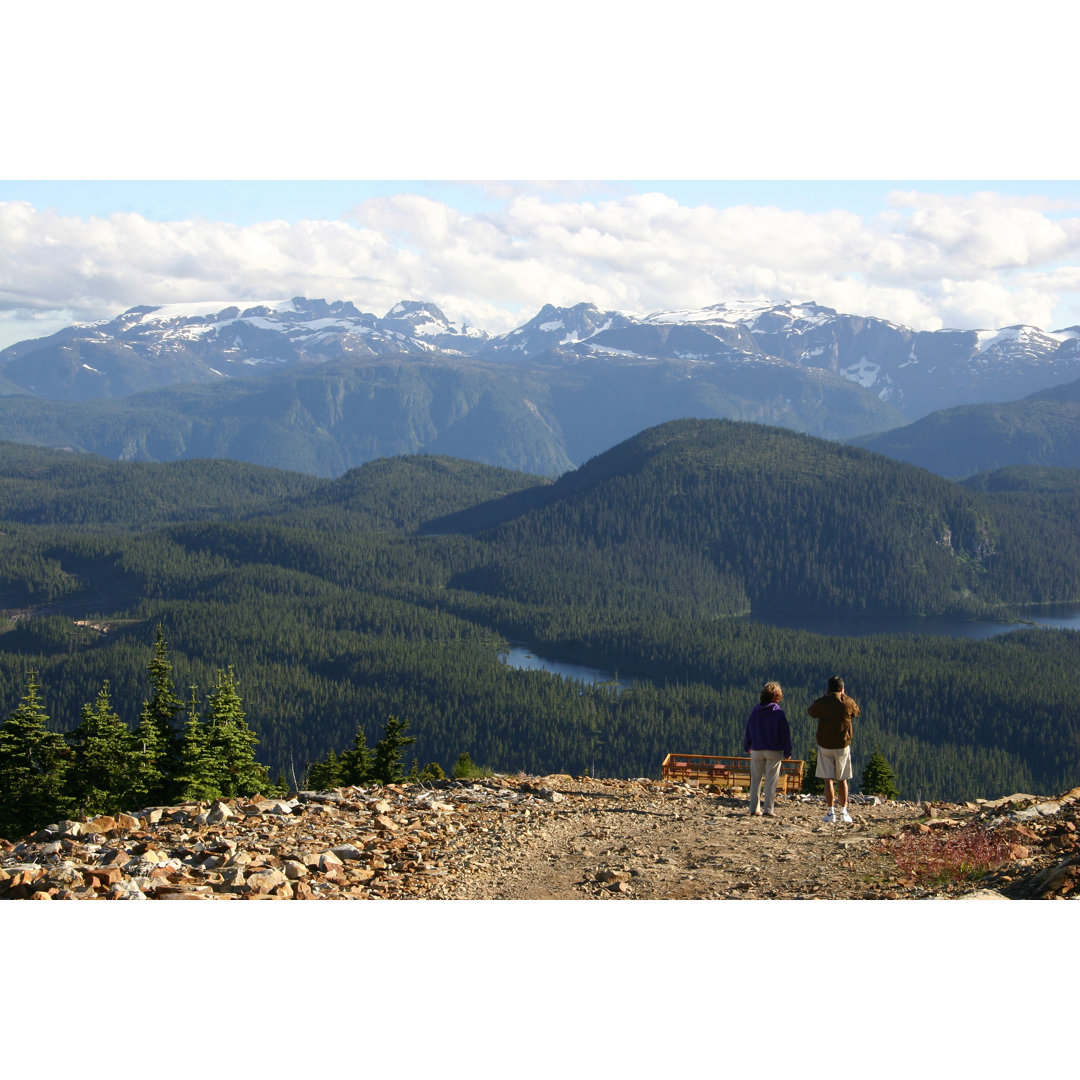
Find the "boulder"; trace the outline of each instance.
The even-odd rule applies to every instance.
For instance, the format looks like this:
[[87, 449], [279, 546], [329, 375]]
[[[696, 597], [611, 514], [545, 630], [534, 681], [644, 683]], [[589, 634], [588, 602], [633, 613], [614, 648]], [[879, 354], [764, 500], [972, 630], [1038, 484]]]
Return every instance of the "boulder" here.
[[215, 898], [211, 886], [181, 884], [171, 885], [159, 885], [155, 891], [155, 899], [160, 900], [211, 900]]
[[89, 868], [82, 872], [87, 884], [96, 887], [109, 887], [119, 884], [123, 879], [123, 875], [119, 866], [114, 865], [109, 867]]
[[136, 882], [130, 879], [111, 886], [107, 899], [114, 900], [147, 900], [148, 898], [142, 891]]
[[331, 850], [340, 860], [358, 860], [364, 857], [364, 852], [352, 844], [344, 844], [333, 847]]
[[[289, 880], [281, 870], [269, 868], [262, 870], [257, 870], [247, 875], [246, 884], [251, 893], [269, 893], [277, 889], [281, 886], [287, 886]], [[291, 888], [288, 893], [291, 895]]]
[[325, 873], [333, 869], [340, 868], [343, 864], [343, 860], [330, 849], [321, 853], [318, 858], [318, 869]]
[[212, 806], [206, 817], [207, 824], [216, 824], [224, 822], [236, 816], [234, 811], [225, 802], [217, 801]]

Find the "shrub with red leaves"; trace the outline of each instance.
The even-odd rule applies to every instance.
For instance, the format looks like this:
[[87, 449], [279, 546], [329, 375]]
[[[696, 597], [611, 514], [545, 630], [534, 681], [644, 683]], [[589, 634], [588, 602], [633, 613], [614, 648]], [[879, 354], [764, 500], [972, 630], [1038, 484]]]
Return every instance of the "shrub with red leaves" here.
[[943, 884], [953, 882], [976, 880], [1006, 861], [1009, 853], [1009, 843], [988, 828], [981, 826], [966, 826], [958, 828], [943, 829], [926, 833], [905, 833], [892, 842], [890, 852], [900, 869], [920, 884], [931, 883]]

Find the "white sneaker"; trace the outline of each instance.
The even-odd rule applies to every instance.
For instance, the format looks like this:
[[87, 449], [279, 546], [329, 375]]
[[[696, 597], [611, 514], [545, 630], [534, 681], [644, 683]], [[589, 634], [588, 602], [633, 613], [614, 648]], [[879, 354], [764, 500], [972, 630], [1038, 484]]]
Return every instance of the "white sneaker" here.
[[823, 819], [823, 823], [831, 824], [836, 822], [836, 815], [834, 810], [831, 806], [827, 811]]
[[839, 819], [841, 823], [849, 824], [854, 822], [848, 811], [846, 806], [840, 807], [840, 814]]

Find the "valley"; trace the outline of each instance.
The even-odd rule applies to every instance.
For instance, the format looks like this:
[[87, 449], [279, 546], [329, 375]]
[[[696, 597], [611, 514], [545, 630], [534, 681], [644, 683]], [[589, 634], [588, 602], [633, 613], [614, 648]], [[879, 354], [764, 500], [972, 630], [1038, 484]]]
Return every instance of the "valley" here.
[[[881, 456], [777, 428], [725, 420], [681, 421], [646, 430], [556, 480], [451, 458], [422, 456], [381, 459], [332, 480], [233, 462], [122, 463], [5, 443], [0, 450], [0, 710], [8, 715], [34, 669], [53, 730], [69, 732], [107, 679], [120, 716], [132, 727], [148, 692], [144, 667], [157, 626], [169, 642], [178, 687], [207, 687], [232, 664], [262, 762], [289, 786], [362, 730], [372, 746], [390, 715], [408, 719], [416, 768], [435, 763], [447, 772], [462, 753], [499, 772], [653, 776], [666, 752], [736, 753], [747, 711], [765, 679], [783, 682], [801, 757], [809, 753], [813, 727], [802, 713], [833, 671], [843, 672], [863, 710], [856, 747], [857, 772], [875, 749], [886, 755], [907, 795], [954, 799], [1069, 788], [1080, 760], [1080, 699], [1072, 675], [1080, 658], [1080, 633], [1061, 629], [1022, 629], [984, 641], [919, 634], [830, 635], [746, 620], [746, 612], [814, 610], [829, 618], [866, 615], [994, 620], [1029, 604], [1075, 603], [1080, 594], [1076, 491], [1012, 481], [1003, 491], [952, 482]], [[499, 655], [509, 641], [528, 641], [535, 654], [641, 679], [622, 691], [507, 667]]]

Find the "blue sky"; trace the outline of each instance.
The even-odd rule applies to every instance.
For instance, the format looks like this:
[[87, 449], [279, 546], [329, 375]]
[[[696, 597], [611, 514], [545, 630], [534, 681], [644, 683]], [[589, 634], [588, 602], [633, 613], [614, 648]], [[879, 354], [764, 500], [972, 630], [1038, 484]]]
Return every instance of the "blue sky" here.
[[[0, 201], [28, 201], [40, 209], [55, 208], [61, 215], [83, 217], [135, 213], [155, 222], [195, 218], [246, 225], [269, 220], [344, 219], [358, 202], [409, 192], [437, 200], [465, 213], [492, 212], [505, 202], [505, 195], [478, 181], [397, 180], [159, 180], [0, 180]], [[1080, 208], [1080, 181], [1044, 180], [792, 180], [683, 180], [613, 180], [541, 185], [519, 182], [519, 186], [554, 200], [564, 188], [593, 200], [635, 193], [664, 192], [685, 205], [732, 206], [744, 204], [814, 212], [845, 210], [864, 215], [875, 214], [885, 208], [889, 193], [902, 188], [958, 197], [989, 190], [1004, 196], [1027, 198], [1039, 197]], [[1046, 211], [1049, 217], [1065, 216], [1067, 209]], [[512, 183], [503, 179], [496, 184], [506, 189]]]

